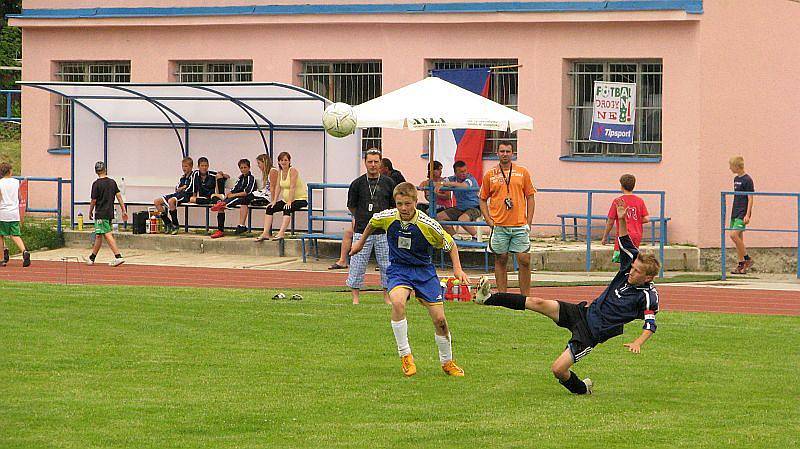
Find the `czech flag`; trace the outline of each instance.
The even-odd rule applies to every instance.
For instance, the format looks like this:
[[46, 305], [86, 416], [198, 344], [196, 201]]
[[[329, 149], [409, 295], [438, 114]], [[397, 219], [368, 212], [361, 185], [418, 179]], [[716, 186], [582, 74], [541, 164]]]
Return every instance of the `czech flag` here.
[[[443, 164], [443, 176], [453, 175], [453, 163], [458, 160], [464, 161], [467, 165], [468, 171], [481, 183], [482, 177], [483, 161], [482, 157], [486, 134], [486, 130], [471, 129], [467, 130], [463, 129], [452, 130], [448, 129], [442, 129], [434, 131], [434, 157]], [[491, 78], [489, 68], [479, 68], [475, 69], [465, 69], [433, 70], [431, 75], [488, 98]]]

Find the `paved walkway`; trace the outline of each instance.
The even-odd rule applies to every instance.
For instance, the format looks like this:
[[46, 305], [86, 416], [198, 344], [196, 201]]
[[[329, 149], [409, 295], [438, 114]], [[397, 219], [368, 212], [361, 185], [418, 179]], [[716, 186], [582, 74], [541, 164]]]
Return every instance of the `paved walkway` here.
[[[189, 286], [216, 287], [223, 278], [227, 287], [275, 289], [310, 288], [328, 286], [343, 286], [347, 275], [346, 270], [331, 272], [326, 269], [330, 261], [305, 264], [298, 260], [288, 258], [238, 257], [234, 263], [229, 256], [205, 255], [182, 258], [180, 253], [128, 251], [126, 255], [127, 263], [117, 268], [109, 267], [106, 263], [109, 259], [107, 252], [103, 252], [95, 266], [88, 266], [83, 262], [86, 249], [64, 248], [57, 250], [33, 253], [34, 264], [24, 270], [18, 257], [6, 267], [0, 269], [0, 280], [65, 284]], [[789, 276], [763, 276], [758, 279], [743, 279], [721, 282], [682, 284], [664, 284], [659, 287], [663, 310], [709, 312], [748, 313], [800, 316], [800, 282]], [[533, 294], [541, 297], [574, 301], [592, 300], [603, 290], [602, 286], [587, 287], [544, 287], [534, 289]], [[610, 273], [536, 273], [533, 278], [538, 281], [604, 281], [612, 277]], [[368, 285], [380, 283], [378, 274], [370, 273], [365, 280]]]

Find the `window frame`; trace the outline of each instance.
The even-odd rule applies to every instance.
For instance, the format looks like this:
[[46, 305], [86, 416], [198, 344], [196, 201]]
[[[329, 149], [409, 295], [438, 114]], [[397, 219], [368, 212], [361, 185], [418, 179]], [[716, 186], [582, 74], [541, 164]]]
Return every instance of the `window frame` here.
[[[570, 82], [570, 103], [567, 107], [569, 118], [569, 127], [566, 142], [567, 152], [565, 157], [570, 160], [592, 159], [622, 161], [628, 160], [647, 161], [659, 161], [663, 154], [663, 59], [582, 59], [570, 61], [567, 74]], [[619, 81], [621, 77], [633, 75], [637, 91], [636, 118], [634, 138], [634, 144], [630, 145], [601, 143], [589, 141], [587, 132], [582, 133], [581, 125], [591, 125], [592, 101], [580, 103], [581, 91], [587, 88], [585, 83], [581, 87], [579, 76], [600, 75], [599, 81]], [[635, 65], [635, 71], [612, 70], [612, 66], [627, 66]], [[581, 66], [602, 65], [602, 70], [587, 70]], [[659, 138], [643, 140], [643, 134], [652, 135], [653, 131]], [[578, 151], [582, 145], [588, 148], [594, 147], [597, 151]], [[643, 81], [647, 77], [655, 77], [653, 82], [647, 84]], [[648, 92], [644, 92], [645, 86], [649, 86]], [[651, 117], [657, 117], [653, 123]]]
[[[181, 61], [172, 61], [175, 65], [175, 70], [173, 74], [176, 83], [216, 83], [249, 82], [253, 82], [253, 60], [183, 60]], [[195, 70], [183, 70], [191, 67]]]
[[[449, 58], [445, 59], [428, 59], [429, 72], [429, 77], [434, 70], [481, 68], [497, 68], [490, 71], [491, 80], [490, 84], [489, 99], [517, 111], [519, 107], [519, 77], [520, 67], [518, 59], [512, 58], [492, 58], [466, 59]], [[518, 138], [516, 132], [487, 131], [482, 155], [484, 159], [497, 159], [496, 151], [500, 141], [510, 141], [514, 143], [514, 152], [516, 156]], [[503, 98], [512, 99], [516, 101], [504, 102]], [[508, 86], [505, 92], [498, 86]]]
[[[129, 83], [131, 74], [131, 60], [119, 60], [117, 61], [57, 61], [58, 66], [54, 76], [57, 80], [65, 82], [84, 82]], [[54, 135], [57, 140], [56, 149], [67, 149], [71, 148], [72, 139], [71, 128], [70, 100], [63, 96], [59, 95], [55, 103], [60, 118]]]
[[[343, 102], [354, 105], [382, 96], [382, 59], [355, 59], [353, 60], [300, 60], [300, 70], [297, 76], [300, 82], [301, 87], [318, 94], [334, 102]], [[382, 128], [364, 128], [362, 132], [362, 153], [371, 148], [382, 149]], [[340, 83], [355, 85], [366, 84], [366, 88], [363, 93], [352, 94], [346, 97], [344, 91], [338, 87]], [[355, 78], [351, 80], [339, 80], [344, 77]], [[358, 77], [371, 77], [362, 80]], [[312, 81], [319, 84], [312, 85]], [[357, 69], [358, 64], [361, 68]]]

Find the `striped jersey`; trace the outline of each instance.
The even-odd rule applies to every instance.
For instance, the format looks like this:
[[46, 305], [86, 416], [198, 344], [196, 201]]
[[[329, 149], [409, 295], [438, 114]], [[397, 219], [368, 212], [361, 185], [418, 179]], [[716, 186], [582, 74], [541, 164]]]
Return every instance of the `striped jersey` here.
[[415, 215], [409, 222], [402, 221], [398, 210], [394, 208], [382, 211], [373, 215], [369, 223], [372, 228], [386, 230], [389, 249], [389, 259], [391, 264], [401, 264], [417, 266], [424, 266], [432, 264], [430, 253], [430, 248], [451, 250], [455, 244], [451, 236], [445, 232], [439, 223], [427, 215], [415, 210]]
[[217, 182], [216, 177], [216, 171], [208, 170], [205, 178], [202, 177], [199, 170], [195, 170], [193, 173], [193, 188], [192, 192], [198, 196], [206, 198], [210, 198], [215, 192]]
[[255, 190], [256, 186], [256, 182], [255, 178], [252, 173], [248, 173], [247, 175], [241, 174], [238, 179], [236, 184], [230, 192], [231, 193], [241, 193], [239, 192], [251, 193]]

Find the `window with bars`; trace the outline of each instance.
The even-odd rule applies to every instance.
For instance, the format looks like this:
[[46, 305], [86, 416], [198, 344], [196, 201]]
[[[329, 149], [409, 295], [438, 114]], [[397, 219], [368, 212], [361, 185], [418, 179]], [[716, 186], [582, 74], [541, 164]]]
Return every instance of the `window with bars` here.
[[186, 83], [232, 82], [252, 82], [252, 60], [249, 61], [183, 61], [176, 64], [176, 69], [175, 76], [177, 82]]
[[[569, 107], [571, 123], [571, 129], [568, 141], [571, 156], [646, 157], [660, 157], [662, 152], [662, 61], [577, 61], [572, 64], [572, 69], [569, 74], [572, 81], [572, 103]], [[593, 85], [595, 81], [602, 81], [636, 83], [637, 93], [634, 139], [633, 145], [615, 144], [607, 144], [589, 141], [593, 110]]]
[[[491, 76], [489, 94], [490, 99], [515, 110], [518, 110], [518, 75], [519, 71], [518, 60], [514, 59], [479, 59], [475, 60], [459, 59], [450, 59], [446, 60], [431, 60], [431, 70], [461, 69], [472, 68], [491, 68]], [[487, 131], [483, 153], [485, 157], [495, 155], [498, 144], [502, 141], [509, 141], [516, 142], [517, 138], [516, 132], [512, 133], [497, 131]]]
[[[114, 83], [130, 83], [130, 61], [90, 62], [60, 62], [56, 74], [56, 78], [61, 81], [68, 82], [91, 82]], [[59, 96], [56, 106], [59, 111], [59, 125], [55, 134], [60, 148], [69, 148], [71, 144], [71, 132], [70, 101], [64, 97]]]
[[[357, 105], [380, 96], [382, 92], [382, 61], [303, 61], [302, 70], [299, 75], [303, 88], [323, 96], [335, 102], [342, 102], [352, 105]], [[381, 128], [368, 128], [362, 130], [362, 150], [365, 151], [370, 148], [381, 148]]]

